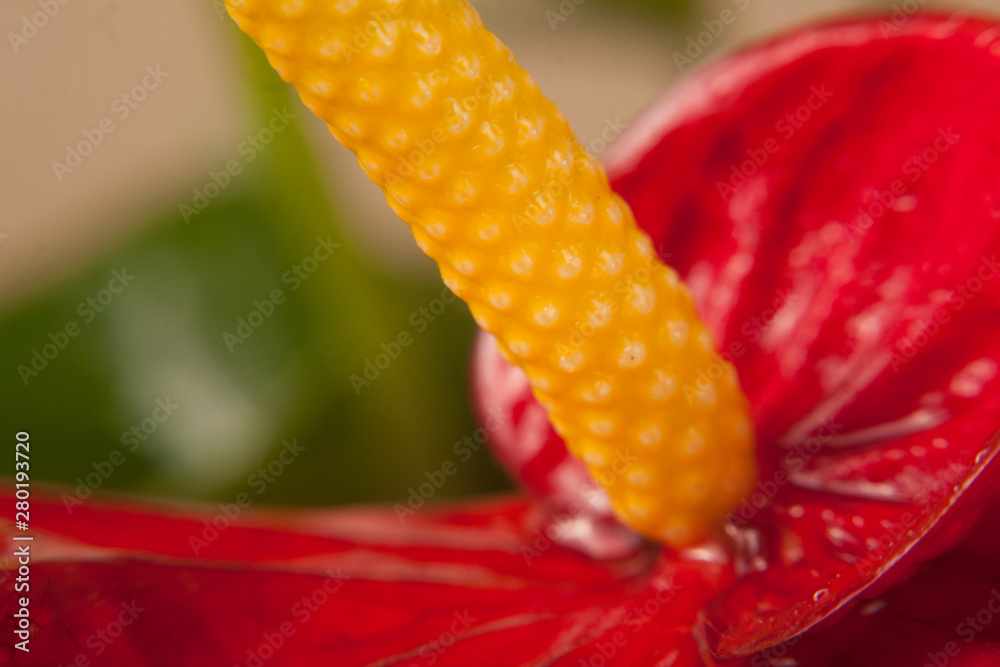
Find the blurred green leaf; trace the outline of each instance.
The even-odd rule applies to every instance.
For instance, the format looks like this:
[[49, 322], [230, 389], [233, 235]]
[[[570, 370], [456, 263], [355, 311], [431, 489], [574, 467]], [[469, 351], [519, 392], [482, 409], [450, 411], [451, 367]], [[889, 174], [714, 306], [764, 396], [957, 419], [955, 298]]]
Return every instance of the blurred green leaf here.
[[[465, 364], [473, 327], [465, 306], [455, 301], [419, 334], [419, 310], [441, 295], [441, 282], [404, 281], [370, 266], [343, 239], [332, 207], [297, 121], [269, 134], [263, 131], [274, 117], [305, 113], [259, 52], [239, 36], [252, 86], [259, 150], [233, 147], [241, 171], [217, 189], [206, 175], [202, 200], [184, 192], [174, 210], [160, 214], [149, 229], [42, 296], [0, 314], [0, 368], [8, 369], [0, 386], [5, 432], [32, 432], [34, 477], [69, 484], [98, 480], [100, 488], [226, 500], [249, 488], [249, 475], [275, 461], [285, 439], [305, 450], [266, 486], [266, 502], [325, 504], [364, 500], [401, 500], [452, 455], [451, 444], [474, 431], [466, 399]], [[501, 488], [505, 482], [485, 451], [460, 468], [439, 494], [443, 497]], [[368, 387], [355, 387], [351, 381], [404, 331], [414, 338]], [[18, 374], [72, 320], [81, 327], [35, 376]], [[102, 297], [115, 270], [123, 270], [136, 278], [91, 316], [85, 299]]]

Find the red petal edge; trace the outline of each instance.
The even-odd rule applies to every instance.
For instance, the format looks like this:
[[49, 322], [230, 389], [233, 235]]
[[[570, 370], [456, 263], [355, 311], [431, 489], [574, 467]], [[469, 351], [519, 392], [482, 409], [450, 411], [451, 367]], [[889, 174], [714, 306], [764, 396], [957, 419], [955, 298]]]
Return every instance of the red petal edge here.
[[[862, 21], [810, 29], [720, 62], [686, 81], [633, 125], [608, 158], [613, 187], [627, 200], [664, 259], [686, 278], [721, 351], [736, 365], [757, 424], [762, 475], [756, 491], [729, 517], [739, 578], [708, 605], [700, 631], [717, 657], [748, 655], [783, 642], [846, 608], [860, 596], [874, 595], [918, 564], [952, 546], [998, 492], [997, 432], [1000, 427], [1000, 262], [1000, 36], [999, 26], [965, 18], [915, 17], [902, 21]], [[479, 387], [481, 409], [533, 399]], [[552, 457], [560, 454], [550, 427], [541, 436]]]

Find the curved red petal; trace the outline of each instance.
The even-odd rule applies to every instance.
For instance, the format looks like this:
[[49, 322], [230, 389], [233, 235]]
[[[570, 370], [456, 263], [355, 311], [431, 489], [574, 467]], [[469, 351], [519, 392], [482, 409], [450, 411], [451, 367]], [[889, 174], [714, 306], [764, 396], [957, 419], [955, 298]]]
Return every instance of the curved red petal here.
[[703, 630], [714, 651], [723, 656], [749, 654], [791, 637], [832, 614], [889, 571], [896, 576], [951, 545], [997, 492], [997, 432], [1000, 427], [1000, 130], [1000, 27], [965, 18], [913, 17], [903, 21], [863, 21], [811, 29], [719, 63], [685, 82], [633, 127], [609, 158], [614, 183], [667, 261], [686, 278], [722, 352], [734, 362], [753, 406], [762, 474], [756, 491], [730, 516], [740, 578], [708, 607]]

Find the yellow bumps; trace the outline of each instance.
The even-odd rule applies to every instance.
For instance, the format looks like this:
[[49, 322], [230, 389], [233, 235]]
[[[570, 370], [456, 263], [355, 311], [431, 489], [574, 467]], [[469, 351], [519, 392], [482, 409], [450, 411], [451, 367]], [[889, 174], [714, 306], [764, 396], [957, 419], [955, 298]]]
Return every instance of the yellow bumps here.
[[[438, 262], [445, 284], [468, 304], [478, 324], [496, 335], [504, 355], [527, 371], [536, 394], [569, 447], [607, 488], [619, 516], [641, 533], [678, 547], [700, 539], [750, 488], [755, 478], [753, 430], [734, 371], [717, 354], [675, 272], [662, 264], [625, 203], [610, 190], [602, 167], [578, 144], [565, 119], [466, 3], [458, 0], [226, 0], [232, 17], [265, 51], [279, 74], [297, 88], [304, 102], [357, 157], [364, 171], [383, 188], [390, 206], [410, 225], [420, 247]], [[723, 379], [712, 385], [696, 382], [699, 372]]]

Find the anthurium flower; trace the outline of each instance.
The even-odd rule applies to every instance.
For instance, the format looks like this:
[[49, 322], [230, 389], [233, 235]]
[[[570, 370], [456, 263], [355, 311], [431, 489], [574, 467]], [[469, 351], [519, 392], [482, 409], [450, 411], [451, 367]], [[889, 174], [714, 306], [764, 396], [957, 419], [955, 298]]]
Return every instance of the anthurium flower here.
[[[1000, 547], [990, 529], [998, 515], [999, 342], [996, 337], [1000, 171], [996, 119], [1000, 110], [1000, 28], [978, 20], [914, 17], [902, 22], [861, 21], [807, 30], [709, 67], [675, 90], [630, 130], [610, 160], [612, 182], [656, 247], [686, 281], [721, 359], [675, 389], [693, 401], [732, 364], [746, 393], [756, 432], [757, 482], [728, 514], [726, 530], [679, 549], [640, 540], [612, 519], [602, 497], [573, 490], [588, 480], [576, 459], [569, 459], [524, 380], [483, 342], [477, 354], [476, 397], [481, 407], [509, 410], [512, 427], [496, 436], [501, 457], [541, 499], [503, 499], [420, 511], [403, 522], [392, 508], [268, 514], [233, 521], [228, 511], [90, 501], [69, 517], [58, 500], [33, 500], [31, 654], [12, 654], [24, 664], [432, 665], [989, 664], [1000, 656], [1000, 612], [993, 611]], [[210, 525], [217, 531], [211, 545], [195, 557], [189, 540]], [[18, 574], [12, 568], [4, 585], [14, 629]], [[13, 521], [13, 498], [8, 495], [0, 508]]]
[[[686, 280], [723, 356], [734, 363], [750, 399], [758, 436], [760, 480], [728, 518], [737, 579], [705, 607], [704, 636], [719, 655], [745, 654], [786, 639], [840, 610], [880, 577], [900, 575], [913, 563], [947, 548], [976, 515], [976, 505], [995, 496], [999, 350], [991, 334], [999, 293], [997, 144], [987, 121], [1000, 106], [1000, 95], [989, 83], [999, 72], [997, 26], [963, 19], [920, 17], [905, 22], [869, 21], [812, 29], [715, 65], [672, 92], [625, 137], [610, 160], [614, 186], [629, 202], [639, 222]], [[481, 343], [480, 404], [516, 406], [520, 414], [532, 414], [532, 399], [522, 383], [488, 381], [510, 370]], [[554, 431], [515, 425], [501, 449], [516, 454], [529, 438], [550, 461], [562, 459]], [[516, 469], [544, 494], [566, 475], [562, 464], [548, 467], [522, 452]]]
[[[734, 571], [723, 555], [701, 548], [678, 553], [649, 547], [613, 560], [598, 560], [546, 540], [549, 508], [515, 499], [496, 499], [420, 512], [402, 527], [390, 508], [260, 513], [231, 522], [224, 507], [202, 508], [158, 506], [142, 501], [91, 501], [68, 517], [60, 500], [34, 501], [36, 521], [28, 581], [32, 598], [28, 654], [4, 644], [3, 659], [13, 665], [283, 666], [340, 665], [555, 665], [568, 667], [620, 665], [923, 665], [932, 657], [959, 666], [992, 666], [1000, 655], [998, 541], [988, 524], [946, 555], [922, 565], [913, 577], [841, 615], [836, 624], [782, 642], [748, 657], [719, 662], [700, 645], [695, 631], [706, 603], [734, 580]], [[4, 613], [9, 631], [17, 627], [14, 585], [20, 576], [12, 567], [5, 581]], [[210, 547], [194, 558], [190, 540], [206, 534], [207, 525], [216, 528]], [[541, 549], [538, 559], [524, 558], [523, 548]], [[13, 505], [13, 494], [5, 493], [2, 507]]]

